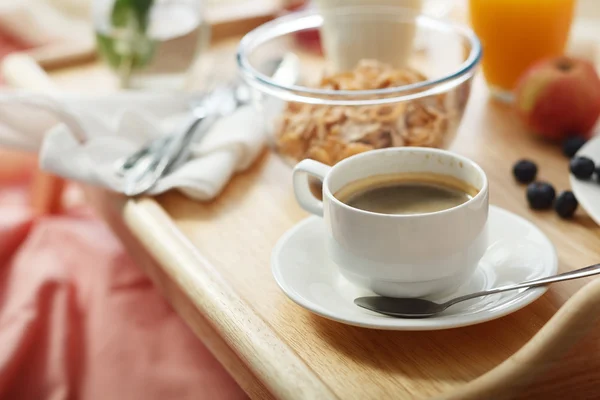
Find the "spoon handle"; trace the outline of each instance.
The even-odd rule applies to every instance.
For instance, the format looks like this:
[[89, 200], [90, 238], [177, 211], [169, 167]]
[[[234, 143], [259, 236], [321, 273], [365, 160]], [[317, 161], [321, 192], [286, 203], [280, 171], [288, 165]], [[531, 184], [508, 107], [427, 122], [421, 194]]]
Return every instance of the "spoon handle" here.
[[474, 298], [497, 293], [525, 288], [543, 286], [551, 283], [575, 279], [600, 274], [600, 264], [595, 264], [590, 266], [556, 275], [551, 276], [534, 280], [527, 281], [517, 284], [503, 286], [484, 291], [477, 292], [458, 297], [444, 303], [445, 308], [457, 303]]

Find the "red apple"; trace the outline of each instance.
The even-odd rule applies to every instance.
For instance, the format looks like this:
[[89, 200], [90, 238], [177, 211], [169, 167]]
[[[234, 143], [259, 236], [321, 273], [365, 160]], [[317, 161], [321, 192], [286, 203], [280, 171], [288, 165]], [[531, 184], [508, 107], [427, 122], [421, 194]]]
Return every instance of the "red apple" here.
[[600, 114], [600, 79], [593, 65], [585, 60], [563, 56], [556, 58], [542, 61], [529, 68], [519, 81], [516, 92], [516, 106], [519, 113], [528, 127], [535, 133], [547, 138], [555, 140], [561, 140], [568, 136], [577, 135], [588, 137]]

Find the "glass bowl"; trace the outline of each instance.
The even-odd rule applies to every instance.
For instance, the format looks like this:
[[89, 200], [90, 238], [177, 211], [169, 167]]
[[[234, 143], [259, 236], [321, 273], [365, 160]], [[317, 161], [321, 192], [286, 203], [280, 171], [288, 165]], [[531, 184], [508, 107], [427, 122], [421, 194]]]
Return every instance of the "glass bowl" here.
[[[354, 6], [305, 11], [288, 15], [269, 22], [248, 33], [240, 42], [237, 55], [238, 66], [243, 79], [253, 90], [253, 102], [263, 117], [270, 143], [281, 156], [294, 163], [308, 157], [332, 165], [349, 156], [373, 149], [396, 146], [411, 146], [448, 148], [453, 141], [470, 93], [471, 80], [481, 57], [481, 46], [475, 34], [467, 27], [433, 19], [413, 10], [399, 7]], [[288, 70], [271, 76], [274, 62], [284, 59]], [[291, 74], [290, 65], [294, 65], [292, 81], [280, 78]]]

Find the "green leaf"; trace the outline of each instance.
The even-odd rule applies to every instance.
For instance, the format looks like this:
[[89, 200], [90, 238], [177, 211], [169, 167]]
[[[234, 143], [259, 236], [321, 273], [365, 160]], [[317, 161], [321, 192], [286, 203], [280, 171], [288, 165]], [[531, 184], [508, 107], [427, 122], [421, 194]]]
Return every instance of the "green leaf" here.
[[[139, 37], [129, 45], [121, 40], [97, 32], [96, 37], [97, 47], [100, 54], [107, 63], [114, 69], [118, 69], [123, 65], [129, 64], [132, 68], [137, 69], [147, 65], [151, 60], [154, 54], [154, 42], [145, 36]], [[125, 51], [124, 46], [127, 46], [127, 51]]]
[[147, 28], [149, 18], [149, 14], [153, 1], [154, 0], [115, 0], [111, 17], [112, 24], [116, 27], [130, 27], [131, 24], [135, 24], [137, 29], [141, 32], [145, 32]]
[[146, 31], [149, 23], [149, 14], [154, 0], [115, 0], [111, 16], [112, 32], [98, 32], [96, 36], [98, 49], [101, 55], [107, 62], [120, 76], [122, 85], [127, 86], [132, 72], [136, 69], [142, 68], [150, 62], [154, 54], [155, 42], [149, 38]]

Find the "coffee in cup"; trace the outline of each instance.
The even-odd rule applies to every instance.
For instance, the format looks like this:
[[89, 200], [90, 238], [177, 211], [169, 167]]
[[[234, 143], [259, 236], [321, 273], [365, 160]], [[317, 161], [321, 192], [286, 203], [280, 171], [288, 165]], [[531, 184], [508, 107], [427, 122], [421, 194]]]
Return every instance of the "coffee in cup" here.
[[440, 211], [461, 205], [477, 195], [478, 190], [467, 183], [448, 175], [427, 173], [399, 173], [376, 175], [350, 183], [334, 194], [337, 199], [352, 207], [375, 213], [401, 215], [427, 213]]

